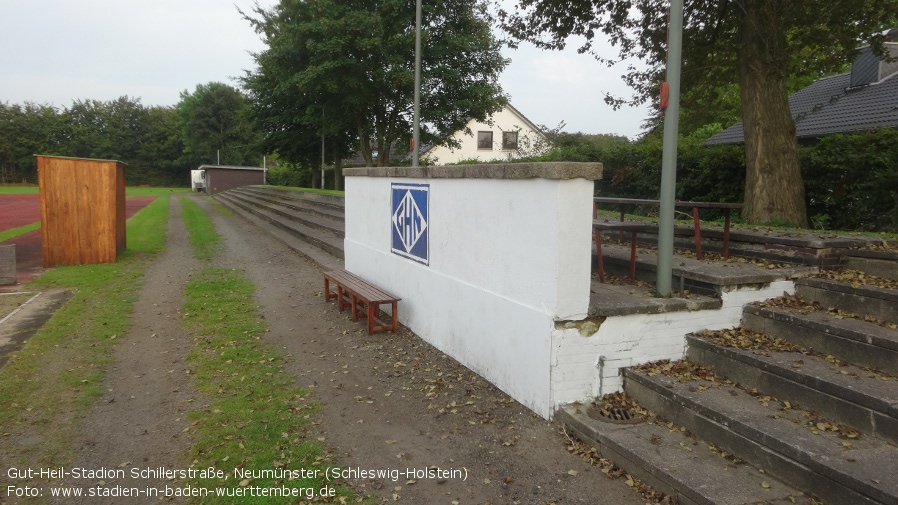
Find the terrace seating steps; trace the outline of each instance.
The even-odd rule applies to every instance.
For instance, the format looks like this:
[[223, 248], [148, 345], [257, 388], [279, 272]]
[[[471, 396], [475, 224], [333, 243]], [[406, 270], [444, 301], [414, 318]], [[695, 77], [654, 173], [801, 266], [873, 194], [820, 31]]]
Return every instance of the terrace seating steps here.
[[317, 193], [267, 187], [245, 186], [217, 194], [215, 198], [226, 207], [247, 219], [285, 243], [288, 247], [312, 260], [327, 270], [341, 269], [343, 265], [343, 240], [345, 236], [344, 199], [339, 196], [322, 195]]
[[716, 372], [715, 380], [685, 380], [650, 367], [624, 370], [624, 391], [644, 408], [657, 414], [663, 422], [621, 425], [593, 419], [588, 405], [569, 405], [558, 412], [557, 419], [580, 438], [599, 447], [601, 453], [632, 474], [686, 504], [809, 503], [812, 497], [826, 504], [898, 504], [898, 468], [890, 463], [898, 459], [898, 290], [812, 277], [796, 279], [796, 295], [806, 302], [819, 304], [817, 310], [781, 302], [747, 305], [743, 312], [743, 330], [781, 339], [776, 346], [745, 349], [725, 346], [709, 333], [687, 335], [687, 361]]

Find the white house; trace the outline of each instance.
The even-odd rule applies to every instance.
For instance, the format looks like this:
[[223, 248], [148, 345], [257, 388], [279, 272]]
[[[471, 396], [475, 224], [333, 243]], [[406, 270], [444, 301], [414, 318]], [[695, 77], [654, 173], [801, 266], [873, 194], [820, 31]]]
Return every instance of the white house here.
[[458, 143], [460, 147], [434, 146], [421, 152], [421, 159], [431, 164], [443, 165], [456, 163], [463, 160], [478, 160], [483, 162], [512, 159], [525, 155], [541, 155], [548, 147], [546, 136], [535, 125], [516, 109], [509, 104], [491, 117], [489, 122], [482, 122], [472, 119], [467, 123], [466, 128], [455, 133], [451, 138]]

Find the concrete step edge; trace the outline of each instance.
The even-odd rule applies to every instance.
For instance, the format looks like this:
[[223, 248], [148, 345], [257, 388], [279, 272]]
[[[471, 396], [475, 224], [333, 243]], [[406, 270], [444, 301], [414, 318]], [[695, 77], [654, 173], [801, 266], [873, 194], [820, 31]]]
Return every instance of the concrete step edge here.
[[317, 200], [303, 199], [291, 199], [282, 197], [279, 195], [271, 195], [254, 191], [247, 191], [242, 188], [236, 188], [228, 193], [235, 194], [247, 199], [266, 202], [272, 205], [284, 207], [293, 210], [304, 213], [313, 213], [320, 216], [340, 222], [344, 222], [345, 210], [341, 207], [338, 209], [327, 203], [323, 203]]
[[[670, 437], [685, 439], [681, 434], [669, 432], [667, 428], [659, 426], [639, 425], [617, 425], [594, 420], [576, 406], [565, 406], [556, 413], [555, 420], [561, 423], [582, 441], [599, 449], [602, 455], [657, 490], [675, 498], [682, 505], [690, 504], [705, 505], [733, 505], [783, 500], [783, 503], [789, 503], [789, 498], [802, 495], [799, 491], [745, 464], [732, 465], [719, 456], [714, 454], [704, 445], [693, 448], [665, 442]], [[676, 471], [677, 462], [682, 462], [687, 471]], [[769, 486], [767, 491], [762, 485], [762, 481]]]
[[804, 409], [821, 411], [828, 418], [860, 430], [864, 433], [880, 437], [898, 444], [898, 398], [884, 398], [871, 392], [882, 383], [875, 379], [853, 379], [860, 382], [855, 386], [848, 385], [849, 380], [846, 376], [843, 385], [830, 378], [810, 357], [797, 353], [776, 353], [776, 357], [801, 358], [807, 368], [788, 367], [775, 361], [774, 357], [722, 346], [697, 335], [687, 335], [687, 358], [694, 363], [713, 367], [734, 382], [763, 391], [776, 391], [776, 396]]
[[290, 200], [301, 200], [330, 206], [336, 208], [343, 208], [345, 200], [344, 196], [332, 195], [328, 195], [304, 191], [296, 191], [288, 189], [282, 189], [275, 187], [244, 186], [239, 189], [249, 192], [256, 193], [267, 194]]
[[233, 211], [237, 215], [278, 239], [293, 251], [305, 257], [316, 264], [325, 271], [343, 268], [343, 260], [280, 228], [272, 225], [265, 220], [243, 209], [236, 206], [232, 201], [225, 199], [219, 199], [225, 206]]
[[243, 203], [257, 208], [262, 209], [266, 212], [276, 215], [289, 221], [298, 223], [311, 228], [316, 228], [325, 231], [329, 231], [339, 238], [342, 238], [344, 234], [344, 222], [331, 219], [322, 220], [304, 215], [300, 212], [278, 204], [273, 204], [253, 198], [248, 198], [242, 195], [236, 194], [231, 194], [230, 197]]
[[312, 228], [306, 227], [298, 223], [289, 223], [277, 218], [276, 216], [266, 212], [257, 207], [245, 204], [235, 199], [231, 198], [231, 202], [238, 207], [264, 220], [270, 224], [296, 236], [323, 250], [328, 253], [341, 259], [343, 258], [343, 242], [335, 237], [319, 237], [320, 231]]
[[[733, 454], [776, 475], [797, 488], [826, 498], [828, 503], [898, 503], [898, 490], [892, 489], [897, 483], [891, 481], [874, 485], [868, 478], [861, 478], [848, 472], [851, 468], [844, 466], [844, 458], [829, 453], [821, 441], [809, 436], [810, 432], [781, 418], [778, 425], [769, 424], [763, 425], [756, 419], [763, 411], [753, 403], [732, 414], [716, 407], [701, 395], [716, 394], [711, 390], [690, 394], [686, 388], [661, 375], [652, 377], [630, 370], [625, 370], [625, 390], [641, 404]], [[852, 450], [852, 456], [863, 461], [862, 466], [881, 465], [879, 457], [882, 450]], [[788, 438], [774, 432], [777, 426], [789, 433]], [[885, 451], [898, 459], [898, 449], [893, 448]]]
[[898, 331], [888, 329], [871, 322], [849, 318], [843, 319], [838, 319], [828, 314], [820, 313], [804, 314], [781, 308], [747, 305], [743, 308], [743, 312], [771, 319], [776, 321], [804, 327], [842, 338], [898, 352]]

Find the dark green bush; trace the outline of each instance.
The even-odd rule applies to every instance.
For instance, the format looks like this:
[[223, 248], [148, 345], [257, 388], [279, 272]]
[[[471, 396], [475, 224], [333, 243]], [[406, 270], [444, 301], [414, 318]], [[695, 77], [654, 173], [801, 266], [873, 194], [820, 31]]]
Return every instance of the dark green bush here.
[[831, 229], [898, 232], [898, 131], [890, 128], [850, 135], [836, 135], [822, 139], [816, 146], [801, 149], [801, 162], [808, 203], [808, 213], [812, 221]]
[[[800, 159], [805, 185], [809, 216], [816, 227], [829, 229], [898, 232], [898, 130], [884, 129], [856, 134], [827, 137], [815, 145], [800, 148]], [[600, 196], [657, 199], [660, 193], [662, 142], [660, 136], [649, 135], [633, 142], [599, 146], [570, 144], [557, 147], [538, 159], [546, 161], [598, 161], [603, 163], [603, 176], [596, 184], [596, 194]], [[745, 164], [744, 145], [703, 146], [701, 142], [720, 129], [715, 124], [679, 138], [676, 197], [681, 200], [728, 202], [741, 202], [744, 196]], [[703, 216], [714, 218], [713, 212], [703, 212]]]

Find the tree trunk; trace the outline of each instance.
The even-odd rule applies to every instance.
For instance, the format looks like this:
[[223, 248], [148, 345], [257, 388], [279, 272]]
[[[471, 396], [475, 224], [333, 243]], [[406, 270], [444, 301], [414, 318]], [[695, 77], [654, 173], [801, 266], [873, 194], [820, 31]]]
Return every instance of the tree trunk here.
[[[374, 166], [373, 163], [369, 137], [366, 133], [366, 129], [361, 126], [358, 126], [359, 148], [365, 162], [365, 166], [370, 167]], [[364, 117], [359, 120], [364, 122]]]
[[321, 188], [320, 181], [320, 177], [321, 167], [315, 167], [313, 166], [311, 170], [311, 188]]
[[340, 155], [336, 153], [334, 163], [334, 189], [338, 191], [342, 190], [342, 160]]
[[787, 91], [788, 53], [787, 40], [782, 24], [782, 5], [786, 0], [741, 0], [745, 15], [742, 24], [741, 89], [746, 155], [746, 174], [743, 218], [750, 224], [764, 224], [775, 222], [805, 228], [808, 224], [804, 188], [799, 165], [795, 125], [789, 108]]

